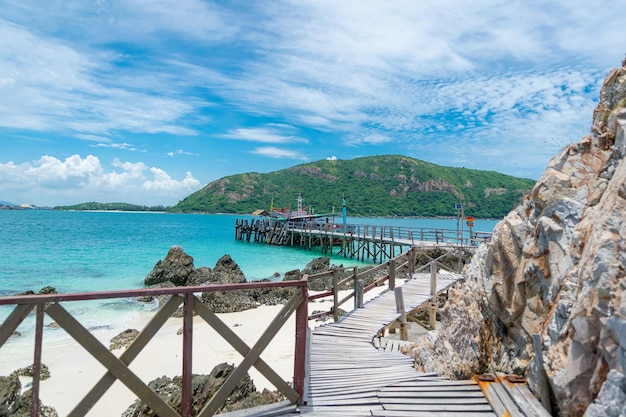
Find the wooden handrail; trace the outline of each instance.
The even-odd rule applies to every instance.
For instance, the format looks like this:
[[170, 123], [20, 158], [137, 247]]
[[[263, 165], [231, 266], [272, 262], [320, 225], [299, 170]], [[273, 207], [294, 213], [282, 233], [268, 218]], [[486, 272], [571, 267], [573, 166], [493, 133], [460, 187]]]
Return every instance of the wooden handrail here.
[[[206, 285], [202, 286], [142, 289], [85, 293], [32, 295], [0, 297], [0, 305], [15, 305], [14, 309], [0, 326], [0, 349], [34, 307], [37, 311], [34, 354], [31, 417], [39, 416], [39, 385], [42, 351], [43, 315], [47, 314], [99, 362], [104, 366], [107, 372], [79, 402], [69, 415], [73, 417], [84, 415], [118, 379], [124, 384], [142, 401], [161, 416], [191, 417], [191, 389], [193, 344], [193, 330], [192, 321], [194, 312], [203, 319], [235, 349], [243, 356], [243, 360], [227, 379], [215, 395], [205, 406], [198, 416], [206, 417], [214, 415], [228, 398], [234, 388], [253, 366], [293, 403], [300, 402], [304, 391], [308, 306], [307, 276], [300, 280], [293, 281]], [[151, 296], [172, 295], [171, 297], [154, 315], [134, 341], [119, 357], [115, 356], [63, 307], [58, 303], [79, 301]], [[177, 308], [183, 303], [183, 334], [181, 414], [177, 413], [137, 376], [128, 367]], [[260, 289], [264, 288], [296, 288], [295, 293], [276, 316], [254, 346], [250, 347], [201, 302], [194, 294], [199, 293]], [[290, 316], [295, 313], [296, 322], [295, 337], [293, 388], [261, 359], [261, 354]]]
[[[331, 290], [326, 291], [319, 294], [309, 295], [308, 301], [333, 296], [333, 307], [329, 311], [316, 313], [308, 317], [309, 320], [332, 314], [335, 321], [338, 321], [338, 308], [352, 298], [358, 299], [355, 288], [342, 299], [338, 299], [338, 288], [350, 281], [363, 281], [364, 276], [369, 276], [392, 266], [393, 272], [388, 271], [384, 276], [363, 287], [363, 294], [380, 285], [386, 281], [390, 281], [390, 290], [395, 285], [389, 277], [394, 276], [397, 271], [406, 268], [410, 274], [415, 268], [409, 266], [414, 262], [416, 249], [412, 248], [407, 251], [387, 261], [359, 273], [356, 273], [358, 267], [336, 267], [331, 270], [317, 274], [307, 275], [307, 281], [311, 281], [322, 278], [333, 277], [334, 284]], [[338, 272], [343, 272], [349, 269], [353, 269], [353, 275], [340, 280], [336, 279]]]

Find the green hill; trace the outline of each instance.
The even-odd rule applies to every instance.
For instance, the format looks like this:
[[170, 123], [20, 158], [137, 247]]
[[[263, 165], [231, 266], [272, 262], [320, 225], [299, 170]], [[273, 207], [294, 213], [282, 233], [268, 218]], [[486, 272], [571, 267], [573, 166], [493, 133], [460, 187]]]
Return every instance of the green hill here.
[[127, 203], [120, 203], [122, 202], [111, 203], [85, 202], [79, 204], [67, 206], [57, 206], [52, 209], [59, 210], [96, 211], [157, 211], [162, 212], [167, 210], [167, 207], [161, 206], [151, 206], [135, 205]]
[[295, 209], [297, 195], [301, 193], [305, 204], [318, 213], [329, 213], [334, 205], [336, 213], [341, 213], [342, 194], [346, 198], [348, 214], [352, 216], [456, 216], [455, 203], [462, 202], [467, 215], [484, 218], [498, 218], [506, 215], [534, 185], [534, 180], [518, 178], [494, 172], [440, 166], [400, 155], [386, 155], [359, 158], [351, 160], [322, 160], [264, 174], [248, 173], [229, 176], [212, 182], [184, 199], [169, 210], [174, 212], [249, 213], [257, 209], [269, 209], [272, 200], [275, 207], [289, 207]]

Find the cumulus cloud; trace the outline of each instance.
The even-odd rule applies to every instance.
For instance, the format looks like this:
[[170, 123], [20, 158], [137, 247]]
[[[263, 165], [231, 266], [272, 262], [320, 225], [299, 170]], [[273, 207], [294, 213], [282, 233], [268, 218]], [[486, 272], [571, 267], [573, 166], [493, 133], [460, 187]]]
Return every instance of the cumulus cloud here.
[[12, 162], [0, 163], [0, 194], [10, 192], [23, 200], [19, 201], [41, 205], [57, 205], [70, 198], [75, 203], [87, 201], [113, 202], [118, 201], [141, 204], [147, 201], [151, 204], [169, 205], [199, 188], [201, 184], [189, 171], [182, 180], [176, 180], [160, 168], [148, 166], [142, 162], [121, 161], [118, 157], [112, 160], [109, 170], [105, 168], [97, 157], [90, 155], [83, 158], [79, 155], [73, 155], [62, 160], [45, 154], [38, 160], [18, 165]]
[[183, 180], [179, 181], [173, 179], [164, 171], [158, 168], [153, 167], [149, 169], [153, 176], [153, 180], [143, 182], [143, 187], [147, 190], [159, 190], [168, 192], [172, 190], [178, 190], [183, 189], [189, 191], [194, 190], [200, 187], [200, 182], [194, 178], [190, 172], [187, 172], [185, 177]]

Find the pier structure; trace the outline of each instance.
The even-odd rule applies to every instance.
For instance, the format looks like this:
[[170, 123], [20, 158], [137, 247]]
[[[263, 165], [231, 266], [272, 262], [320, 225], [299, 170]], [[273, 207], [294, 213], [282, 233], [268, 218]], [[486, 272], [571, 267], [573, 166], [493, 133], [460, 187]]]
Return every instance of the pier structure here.
[[467, 236], [459, 234], [459, 230], [354, 224], [338, 224], [320, 219], [304, 219], [295, 220], [249, 219], [237, 219], [235, 223], [235, 240], [309, 249], [320, 247], [322, 254], [342, 256], [362, 261], [371, 260], [379, 263], [392, 258], [412, 247], [428, 247], [455, 248], [460, 251], [472, 253], [480, 243], [490, 240], [491, 232], [472, 232]]

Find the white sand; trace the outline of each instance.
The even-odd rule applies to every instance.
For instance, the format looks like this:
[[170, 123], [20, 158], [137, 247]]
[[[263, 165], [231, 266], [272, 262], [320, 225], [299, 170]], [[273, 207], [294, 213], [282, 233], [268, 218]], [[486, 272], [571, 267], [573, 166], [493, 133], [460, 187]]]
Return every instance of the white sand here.
[[[42, 360], [49, 368], [52, 377], [41, 382], [40, 396], [44, 404], [55, 408], [61, 416], [67, 415], [79, 401], [105, 373], [104, 368], [70, 337], [52, 342], [45, 342], [45, 332]], [[182, 335], [176, 334], [182, 326], [182, 318], [170, 318], [134, 361], [129, 368], [146, 383], [163, 375], [170, 377], [182, 374]], [[244, 358], [199, 317], [194, 317], [193, 346], [193, 374], [209, 374], [215, 365], [225, 362], [238, 365]], [[219, 314], [220, 319], [251, 347], [253, 346], [283, 306], [260, 306], [254, 309], [235, 313]], [[295, 319], [292, 315], [260, 357], [285, 380], [291, 383], [293, 376], [293, 366], [295, 334]], [[136, 398], [134, 394], [117, 380], [87, 416], [102, 417], [119, 416]], [[5, 346], [0, 351], [0, 375], [6, 375], [15, 369], [26, 366], [32, 361], [32, 350], [25, 352], [12, 351]], [[252, 367], [249, 373], [257, 389], [276, 389]], [[327, 298], [309, 303], [309, 314], [316, 310], [329, 310], [333, 300]], [[107, 349], [110, 339], [121, 331], [121, 329], [93, 332]], [[141, 330], [152, 314], [146, 313], [128, 327]], [[381, 293], [387, 287], [378, 287], [366, 294], [366, 301]], [[354, 301], [350, 300], [341, 307], [346, 310], [352, 310]], [[314, 327], [322, 323], [318, 321], [310, 321], [309, 326]], [[340, 294], [340, 300], [349, 292], [345, 291]], [[22, 383], [29, 384], [28, 378], [22, 378]], [[118, 350], [113, 353], [119, 356], [123, 351]]]

